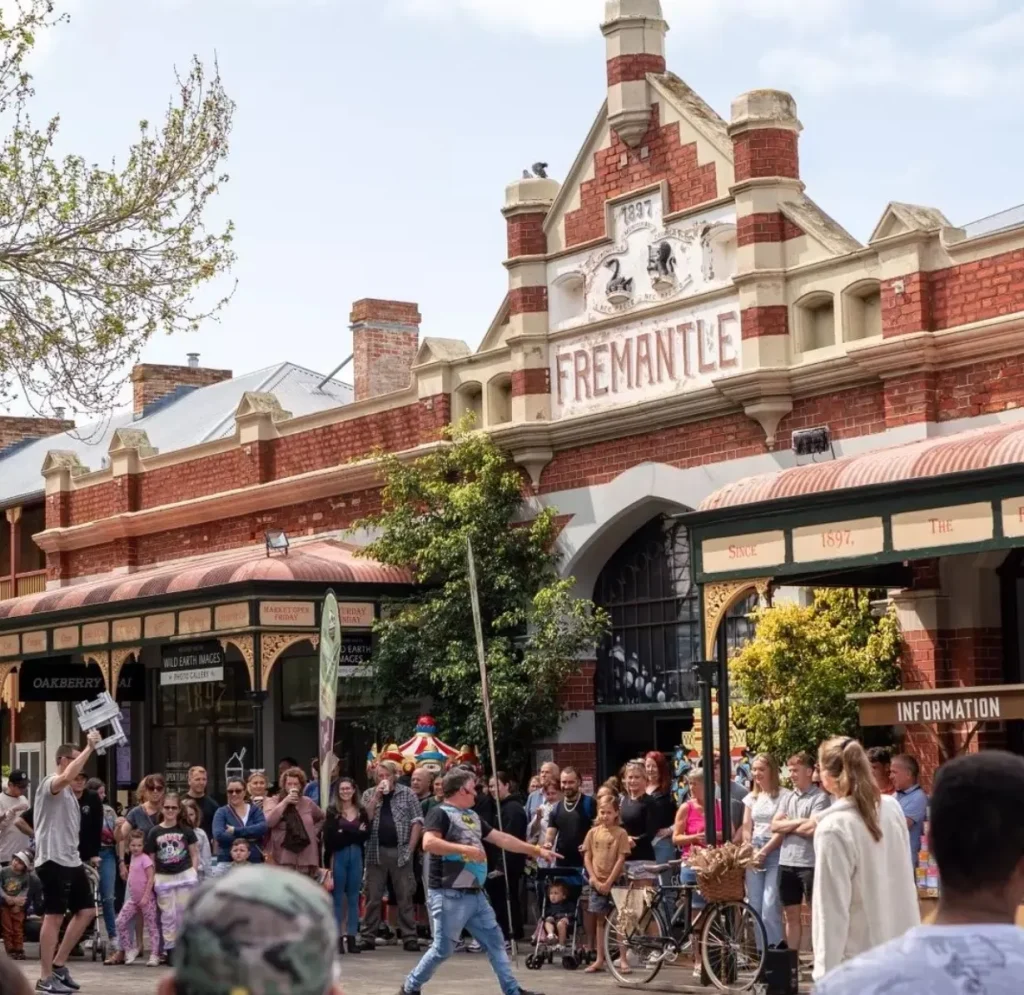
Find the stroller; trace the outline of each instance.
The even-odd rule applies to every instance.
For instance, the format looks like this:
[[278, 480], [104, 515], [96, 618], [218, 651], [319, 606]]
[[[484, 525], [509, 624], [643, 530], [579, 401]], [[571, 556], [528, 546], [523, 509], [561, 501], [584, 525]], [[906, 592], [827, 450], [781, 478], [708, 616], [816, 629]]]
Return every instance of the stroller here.
[[[562, 967], [567, 970], [575, 970], [591, 958], [582, 941], [581, 932], [583, 902], [587, 887], [583, 870], [579, 868], [538, 868], [536, 878], [540, 897], [538, 922], [534, 936], [534, 950], [526, 957], [525, 964], [529, 970], [539, 970], [546, 964], [553, 964], [556, 955], [561, 957]], [[555, 883], [561, 884], [566, 888], [568, 902], [572, 903], [572, 916], [566, 916], [569, 920], [565, 943], [552, 944], [545, 929], [545, 921], [552, 916], [548, 893], [550, 886]]]
[[108, 941], [103, 937], [100, 925], [103, 920], [102, 896], [100, 886], [100, 874], [90, 863], [86, 862], [84, 866], [93, 893], [96, 915], [81, 938], [80, 944], [83, 948], [87, 945], [91, 947], [91, 958], [93, 962], [105, 959], [107, 951]]

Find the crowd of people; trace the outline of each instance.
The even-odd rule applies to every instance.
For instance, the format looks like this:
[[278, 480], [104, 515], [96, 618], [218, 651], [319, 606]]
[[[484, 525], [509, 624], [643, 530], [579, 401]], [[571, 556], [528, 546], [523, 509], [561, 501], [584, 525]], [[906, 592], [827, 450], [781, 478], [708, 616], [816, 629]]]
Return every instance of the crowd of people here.
[[[728, 819], [719, 798], [706, 799], [703, 770], [690, 770], [686, 798], [678, 805], [666, 758], [656, 751], [629, 763], [590, 797], [577, 770], [545, 763], [521, 798], [504, 772], [488, 783], [466, 766], [441, 776], [422, 767], [409, 776], [389, 760], [374, 766], [371, 787], [361, 793], [351, 777], [335, 778], [326, 812], [317, 804], [319, 786], [290, 757], [282, 761], [273, 787], [261, 771], [228, 782], [223, 806], [208, 795], [206, 770], [192, 768], [187, 792], [171, 793], [159, 774], [142, 778], [137, 804], [122, 816], [104, 801], [102, 785], [83, 776], [97, 737], [91, 733], [84, 749], [60, 747], [54, 774], [44, 778], [29, 809], [24, 774], [13, 771], [0, 798], [0, 922], [7, 956], [23, 959], [26, 915], [40, 912], [40, 976], [35, 991], [50, 995], [79, 991], [67, 962], [94, 920], [98, 893], [113, 965], [134, 963], [146, 940], [151, 965], [174, 962], [200, 886], [267, 863], [307, 883], [331, 905], [335, 954], [373, 951], [390, 928], [410, 952], [430, 945], [402, 988], [404, 995], [418, 993], [456, 948], [471, 944], [487, 953], [504, 995], [533, 995], [518, 984], [508, 959], [508, 940], [522, 939], [526, 921], [535, 919], [544, 943], [564, 946], [575, 907], [567, 885], [585, 883], [583, 930], [592, 972], [604, 969], [602, 935], [613, 909], [611, 887], [632, 873], [691, 853], [703, 844], [710, 808], [721, 836], [752, 845], [756, 862], [746, 873], [747, 902], [761, 915], [770, 948], [802, 948], [802, 909], [811, 906], [813, 975], [821, 993], [848, 995], [860, 969], [881, 980], [880, 952], [918, 943], [920, 917], [914, 871], [926, 821], [930, 819], [929, 842], [942, 874], [944, 909], [957, 897], [963, 909], [975, 886], [988, 888], [991, 922], [1001, 923], [1010, 892], [1024, 898], [1024, 841], [1018, 823], [1008, 829], [1007, 789], [993, 782], [978, 789], [973, 820], [964, 816], [940, 789], [964, 790], [959, 760], [944, 767], [929, 800], [913, 757], [865, 748], [846, 736], [823, 742], [816, 757], [802, 752], [788, 758], [785, 782], [775, 758], [761, 753], [750, 762], [750, 783], [731, 782]], [[963, 759], [1009, 784], [1024, 783], [1024, 761], [1001, 753]], [[997, 826], [1005, 836], [990, 851], [1006, 875], [974, 870], [985, 855], [959, 853], [965, 842], [983, 851]], [[528, 878], [543, 867], [566, 872], [551, 882], [543, 917]], [[682, 867], [682, 883], [697, 884], [692, 870]]]

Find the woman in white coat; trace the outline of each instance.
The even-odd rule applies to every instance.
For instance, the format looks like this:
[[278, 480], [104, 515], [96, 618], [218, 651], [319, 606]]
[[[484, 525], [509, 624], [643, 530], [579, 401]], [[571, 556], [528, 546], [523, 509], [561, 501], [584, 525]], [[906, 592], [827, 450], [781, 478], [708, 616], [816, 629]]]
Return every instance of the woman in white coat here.
[[907, 859], [909, 840], [906, 820], [896, 799], [879, 794], [864, 747], [854, 739], [839, 737], [824, 742], [819, 749], [819, 767], [822, 785], [833, 798], [832, 806], [817, 817], [814, 835], [815, 869], [812, 910], [814, 957], [813, 979], [818, 980], [842, 962], [901, 935], [921, 922], [914, 874]]

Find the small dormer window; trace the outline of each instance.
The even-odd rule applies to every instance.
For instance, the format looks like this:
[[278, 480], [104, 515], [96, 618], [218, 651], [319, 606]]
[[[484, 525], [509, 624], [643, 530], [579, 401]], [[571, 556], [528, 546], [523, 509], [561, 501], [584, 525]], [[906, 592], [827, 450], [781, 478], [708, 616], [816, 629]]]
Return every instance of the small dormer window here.
[[807, 352], [831, 346], [836, 343], [836, 328], [834, 298], [831, 293], [822, 291], [809, 294], [800, 300], [795, 307], [796, 327], [796, 348], [798, 352]]
[[843, 339], [848, 342], [882, 335], [881, 303], [880, 284], [875, 280], [864, 280], [848, 288], [843, 295], [844, 310], [843, 331]]

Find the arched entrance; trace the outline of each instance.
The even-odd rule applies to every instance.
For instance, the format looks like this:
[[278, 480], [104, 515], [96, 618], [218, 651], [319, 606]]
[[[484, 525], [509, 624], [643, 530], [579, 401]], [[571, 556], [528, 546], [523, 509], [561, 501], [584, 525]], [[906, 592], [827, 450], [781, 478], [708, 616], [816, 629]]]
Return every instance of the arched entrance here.
[[[602, 778], [617, 770], [625, 762], [654, 748], [670, 754], [691, 726], [698, 695], [694, 663], [704, 658], [700, 643], [700, 607], [698, 591], [692, 580], [689, 536], [684, 526], [660, 514], [639, 528], [606, 563], [596, 582], [592, 600], [610, 614], [611, 630], [597, 650], [595, 699], [597, 718], [598, 764]], [[751, 636], [752, 627], [747, 615], [756, 604], [756, 594], [732, 607], [725, 621], [730, 654]]]

